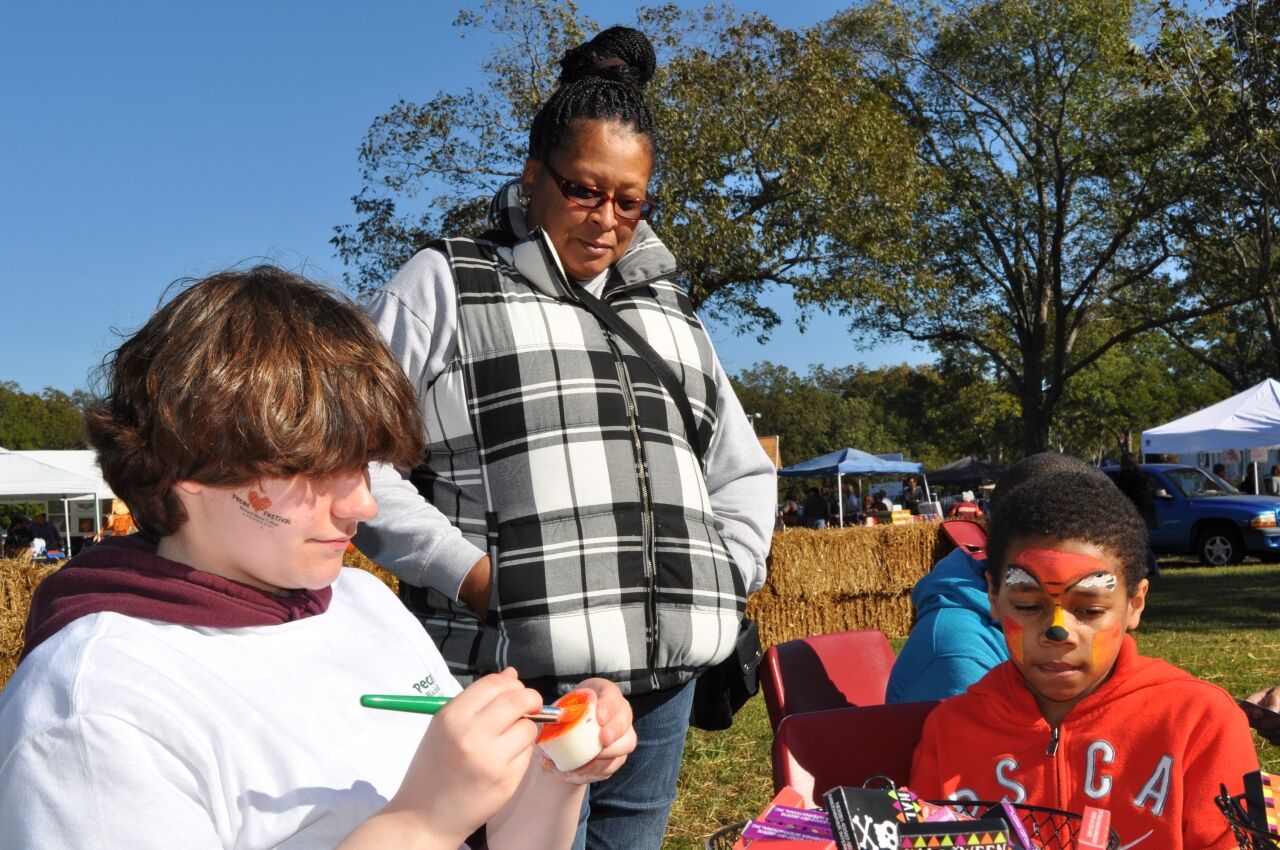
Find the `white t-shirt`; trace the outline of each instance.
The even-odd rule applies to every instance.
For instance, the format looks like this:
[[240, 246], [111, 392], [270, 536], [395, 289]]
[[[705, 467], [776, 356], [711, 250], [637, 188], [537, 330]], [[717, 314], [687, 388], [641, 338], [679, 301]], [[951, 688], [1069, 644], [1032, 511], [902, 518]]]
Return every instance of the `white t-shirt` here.
[[0, 694], [0, 842], [6, 848], [166, 848], [332, 848], [395, 793], [429, 721], [428, 716], [366, 709], [357, 702], [362, 693], [452, 695], [461, 690], [418, 622], [380, 581], [361, 570], [343, 569], [325, 613], [280, 625], [236, 629], [190, 628], [104, 612], [79, 618], [35, 649]]

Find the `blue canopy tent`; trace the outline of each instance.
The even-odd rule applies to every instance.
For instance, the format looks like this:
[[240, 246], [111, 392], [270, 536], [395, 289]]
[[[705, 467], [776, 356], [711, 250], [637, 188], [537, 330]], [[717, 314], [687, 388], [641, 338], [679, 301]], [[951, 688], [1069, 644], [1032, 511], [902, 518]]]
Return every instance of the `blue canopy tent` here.
[[[923, 465], [915, 462], [887, 460], [856, 449], [846, 448], [806, 461], [779, 469], [778, 475], [784, 477], [824, 477], [834, 475], [837, 479], [837, 494], [842, 492], [841, 478], [846, 474], [864, 475], [877, 474], [921, 474], [927, 501], [931, 500], [927, 479], [923, 474]], [[843, 526], [843, 497], [837, 497], [840, 520]]]

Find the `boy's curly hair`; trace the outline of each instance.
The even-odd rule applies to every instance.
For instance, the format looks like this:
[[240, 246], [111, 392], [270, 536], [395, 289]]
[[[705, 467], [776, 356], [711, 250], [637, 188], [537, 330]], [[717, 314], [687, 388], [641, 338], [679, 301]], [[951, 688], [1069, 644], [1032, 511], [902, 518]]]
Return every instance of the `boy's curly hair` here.
[[103, 362], [107, 387], [101, 401], [86, 411], [86, 429], [107, 483], [130, 507], [139, 529], [155, 537], [171, 534], [187, 519], [172, 489], [176, 481], [191, 480], [214, 486], [237, 486], [265, 477], [316, 476], [357, 469], [373, 459], [411, 468], [423, 460], [424, 431], [413, 388], [366, 316], [341, 294], [273, 266], [263, 265], [244, 271], [226, 271], [189, 284]]
[[1007, 554], [1014, 543], [1027, 536], [1042, 536], [1093, 543], [1119, 560], [1128, 593], [1134, 593], [1147, 571], [1147, 526], [1132, 503], [1101, 470], [1082, 464], [1077, 466], [1059, 467], [1023, 478], [1005, 491], [991, 520], [987, 544], [989, 569], [994, 586], [998, 587], [1004, 576]]

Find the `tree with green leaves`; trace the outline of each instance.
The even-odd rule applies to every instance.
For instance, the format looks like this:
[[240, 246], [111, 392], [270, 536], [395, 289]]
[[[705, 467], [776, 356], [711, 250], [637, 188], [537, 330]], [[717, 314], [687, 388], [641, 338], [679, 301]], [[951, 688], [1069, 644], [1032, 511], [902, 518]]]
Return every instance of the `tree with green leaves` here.
[[1099, 461], [1105, 458], [1117, 459], [1123, 451], [1140, 451], [1141, 432], [1219, 401], [1232, 392], [1227, 382], [1160, 332], [1150, 331], [1107, 351], [1071, 382], [1056, 414], [1050, 433], [1050, 446], [1056, 450]]
[[785, 366], [764, 362], [740, 373], [731, 382], [746, 411], [762, 414], [756, 425], [758, 433], [777, 435], [784, 464], [789, 465], [845, 447], [853, 447], [874, 453], [899, 450], [895, 436], [885, 426], [874, 403], [864, 398], [845, 398], [836, 386], [825, 385], [812, 374], [803, 377]]
[[762, 415], [756, 426], [759, 432], [778, 435], [784, 464], [792, 464], [842, 448], [855, 448], [875, 454], [899, 452], [931, 469], [968, 454], [1002, 459], [1017, 441], [1016, 401], [992, 381], [976, 376], [974, 370], [945, 363], [935, 366], [890, 366], [873, 369], [857, 366], [835, 368], [811, 367], [807, 375], [798, 374], [784, 366], [765, 362], [739, 373], [732, 381], [745, 409]]
[[[735, 324], [741, 331], [766, 335], [781, 319], [759, 299], [770, 286], [791, 291], [802, 314], [822, 301], [814, 295], [836, 281], [852, 286], [888, 263], [900, 263], [916, 200], [928, 177], [915, 159], [913, 134], [847, 51], [827, 44], [818, 35], [780, 28], [762, 15], [739, 15], [726, 5], [692, 13], [665, 6], [640, 9], [636, 26], [648, 34], [659, 52], [659, 72], [646, 91], [659, 127], [659, 152], [651, 190], [658, 204], [652, 224], [683, 266], [694, 302], [704, 314]], [[364, 186], [353, 200], [357, 223], [337, 228], [333, 242], [348, 268], [347, 283], [359, 292], [379, 287], [425, 241], [435, 236], [479, 232], [485, 207], [497, 187], [521, 172], [531, 116], [553, 87], [561, 54], [598, 27], [571, 2], [544, 0], [485, 0], [476, 11], [464, 11], [455, 22], [465, 35], [489, 33], [493, 46], [481, 65], [484, 85], [462, 92], [442, 92], [426, 102], [401, 101], [374, 122], [360, 150]]]
[[71, 449], [85, 448], [83, 405], [88, 396], [80, 391], [71, 396], [50, 387], [39, 394], [23, 392], [15, 381], [0, 382], [0, 448], [12, 450]]
[[1046, 449], [1054, 415], [1073, 381], [1107, 352], [1149, 330], [1210, 314], [1221, 306], [1173, 284], [1174, 249], [1167, 236], [1167, 216], [1187, 195], [1192, 148], [1183, 100], [1154, 80], [1140, 45], [1154, 37], [1153, 7], [1140, 0], [958, 0], [945, 6], [876, 3], [841, 14], [831, 28], [831, 44], [844, 44], [859, 58], [876, 51], [878, 83], [918, 134], [920, 164], [940, 181], [917, 210], [907, 263], [885, 264], [878, 280], [854, 288], [830, 287], [824, 298], [843, 307], [860, 327], [927, 343], [940, 352], [956, 347], [984, 355], [998, 380], [1019, 399], [1025, 454]]
[[1186, 328], [1170, 328], [1170, 336], [1188, 353], [1225, 378], [1236, 392], [1280, 371], [1280, 41], [1280, 3], [1276, 0], [1242, 0], [1226, 7], [1222, 15], [1203, 19], [1178, 9], [1168, 10], [1168, 31], [1153, 54], [1204, 130], [1197, 162], [1196, 191], [1173, 220], [1190, 270], [1189, 281], [1220, 298], [1243, 294], [1250, 300], [1229, 310], [1206, 317]]

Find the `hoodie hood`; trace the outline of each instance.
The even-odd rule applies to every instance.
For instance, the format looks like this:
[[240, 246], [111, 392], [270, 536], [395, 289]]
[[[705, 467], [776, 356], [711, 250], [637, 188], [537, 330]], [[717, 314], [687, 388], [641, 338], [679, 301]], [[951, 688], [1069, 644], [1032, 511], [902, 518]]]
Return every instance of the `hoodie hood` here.
[[82, 552], [48, 577], [36, 589], [27, 618], [22, 657], [75, 619], [95, 613], [110, 612], [172, 624], [218, 628], [237, 628], [280, 624], [325, 612], [332, 597], [332, 589], [300, 590], [280, 596], [156, 555], [156, 541], [139, 534], [122, 537], [110, 537]]
[[912, 592], [912, 600], [915, 607], [917, 620], [923, 619], [929, 613], [939, 610], [953, 610], [959, 608], [973, 611], [984, 618], [989, 617], [990, 608], [985, 570], [986, 562], [974, 558], [960, 547], [958, 547], [935, 564], [934, 568], [917, 582]]
[[[541, 228], [529, 228], [524, 208], [519, 202], [521, 190], [519, 179], [514, 179], [499, 189], [491, 200], [488, 215], [489, 225], [501, 234], [508, 247], [499, 247], [499, 253], [522, 273], [535, 288], [552, 297], [565, 297], [567, 293], [558, 285], [558, 280], [568, 280], [552, 243]], [[638, 222], [627, 250], [611, 269], [603, 291], [604, 296], [615, 290], [637, 287], [658, 279], [674, 280], [679, 274], [678, 263], [647, 222]], [[554, 258], [557, 274], [547, 267], [544, 250]]]
[[[1108, 707], [1132, 698], [1162, 700], [1167, 698], [1169, 684], [1176, 681], [1197, 682], [1190, 674], [1162, 660], [1139, 655], [1136, 643], [1131, 635], [1126, 635], [1111, 672], [1098, 688], [1073, 706], [1064, 723], [1076, 724], [1088, 722], [1097, 717]], [[1017, 667], [1010, 661], [993, 668], [990, 673], [970, 688], [969, 693], [991, 704], [982, 711], [990, 711], [991, 718], [1004, 718], [1012, 725], [1023, 727], [1048, 725], [1041, 715], [1034, 696]]]

